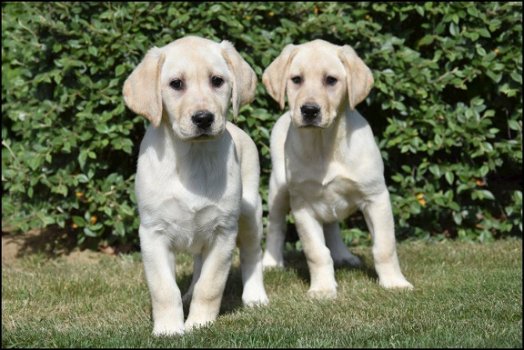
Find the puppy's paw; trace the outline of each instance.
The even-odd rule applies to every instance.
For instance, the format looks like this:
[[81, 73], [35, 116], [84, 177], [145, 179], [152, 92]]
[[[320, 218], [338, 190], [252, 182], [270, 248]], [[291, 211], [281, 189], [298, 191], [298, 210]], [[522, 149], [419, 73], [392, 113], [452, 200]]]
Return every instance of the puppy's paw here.
[[275, 257], [266, 251], [263, 256], [262, 264], [264, 270], [274, 268], [283, 268], [284, 266], [284, 262], [283, 257]]
[[157, 324], [159, 325], [155, 325], [153, 330], [152, 335], [157, 337], [166, 336], [178, 336], [183, 334], [185, 330], [184, 325], [177, 326], [173, 325]]
[[186, 319], [185, 326], [186, 332], [192, 331], [193, 330], [211, 325], [211, 323], [214, 321], [210, 320], [192, 320], [188, 319], [187, 321]]
[[269, 300], [264, 290], [260, 291], [262, 292], [258, 291], [245, 291], [242, 296], [243, 305], [249, 307], [253, 307], [264, 306], [269, 304]]
[[336, 288], [331, 288], [333, 289], [309, 289], [307, 293], [310, 298], [317, 299], [335, 299], [337, 296], [337, 292]]
[[406, 280], [403, 276], [400, 277], [384, 279], [380, 279], [379, 284], [383, 287], [389, 289], [395, 289], [393, 288], [412, 290], [414, 289], [413, 285]]
[[359, 268], [362, 264], [362, 262], [360, 258], [352, 254], [349, 254], [349, 255], [341, 257], [333, 257], [334, 265], [337, 266], [349, 266], [355, 268]]

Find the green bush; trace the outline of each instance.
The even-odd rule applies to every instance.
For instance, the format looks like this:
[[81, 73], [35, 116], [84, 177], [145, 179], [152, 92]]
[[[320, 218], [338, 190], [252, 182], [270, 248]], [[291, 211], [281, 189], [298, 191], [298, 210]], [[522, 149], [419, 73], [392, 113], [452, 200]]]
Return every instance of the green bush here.
[[[308, 3], [80, 3], [2, 3], [2, 225], [5, 229], [25, 231], [35, 227], [59, 226], [68, 230], [79, 242], [136, 243], [138, 222], [133, 186], [138, 147], [147, 125], [146, 120], [125, 108], [121, 92], [123, 82], [151, 46], [161, 46], [190, 33], [216, 40], [230, 39], [259, 76], [285, 45], [320, 38], [339, 44], [351, 44], [373, 71], [376, 86], [359, 109], [371, 124], [385, 160], [386, 179], [391, 192], [398, 233], [401, 237], [453, 237], [481, 241], [504, 236], [522, 234], [522, 194], [521, 190], [522, 144], [522, 5], [518, 3]], [[255, 102], [243, 108], [235, 122], [249, 133], [259, 147], [262, 165], [262, 193], [265, 201], [271, 164], [269, 157], [269, 133], [277, 117], [282, 113], [259, 81]], [[348, 221], [349, 237], [360, 238], [367, 230], [360, 217]]]

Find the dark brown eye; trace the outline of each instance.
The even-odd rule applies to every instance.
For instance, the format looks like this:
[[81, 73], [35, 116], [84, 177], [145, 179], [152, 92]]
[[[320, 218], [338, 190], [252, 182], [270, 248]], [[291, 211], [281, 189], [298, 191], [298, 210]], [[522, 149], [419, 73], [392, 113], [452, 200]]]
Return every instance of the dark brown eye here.
[[336, 84], [338, 80], [338, 79], [332, 76], [327, 76], [325, 80], [326, 84], [330, 86], [332, 86]]
[[184, 85], [182, 80], [178, 79], [173, 79], [169, 84], [171, 88], [178, 91], [183, 89]]
[[291, 79], [293, 83], [299, 85], [297, 84], [301, 84], [303, 80], [302, 81], [302, 77], [298, 76], [293, 76]]
[[224, 79], [222, 77], [216, 76], [212, 76], [211, 81], [212, 86], [216, 88], [218, 88], [222, 86], [224, 82]]

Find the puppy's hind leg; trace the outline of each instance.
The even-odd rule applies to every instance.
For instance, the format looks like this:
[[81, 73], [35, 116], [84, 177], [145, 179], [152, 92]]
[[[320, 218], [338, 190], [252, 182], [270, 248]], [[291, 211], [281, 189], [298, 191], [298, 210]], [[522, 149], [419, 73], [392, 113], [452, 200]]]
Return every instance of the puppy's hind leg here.
[[263, 280], [262, 255], [261, 243], [262, 233], [262, 210], [260, 197], [258, 195], [254, 203], [250, 203], [245, 199], [243, 200], [242, 211], [239, 221], [239, 227], [238, 242], [240, 250], [240, 260], [243, 284], [243, 289], [242, 300], [244, 305], [249, 306], [266, 305], [269, 301], [264, 287]]
[[323, 226], [325, 239], [327, 247], [330, 249], [331, 256], [336, 267], [337, 266], [348, 265], [353, 267], [357, 267], [361, 265], [361, 260], [350, 252], [343, 241], [340, 233], [339, 222], [334, 222], [332, 223], [324, 224]]
[[184, 304], [189, 304], [191, 300], [194, 288], [194, 287], [200, 276], [202, 267], [202, 258], [201, 254], [195, 254], [194, 256], [193, 271], [192, 280], [190, 286], [187, 291], [184, 295], [182, 299]]

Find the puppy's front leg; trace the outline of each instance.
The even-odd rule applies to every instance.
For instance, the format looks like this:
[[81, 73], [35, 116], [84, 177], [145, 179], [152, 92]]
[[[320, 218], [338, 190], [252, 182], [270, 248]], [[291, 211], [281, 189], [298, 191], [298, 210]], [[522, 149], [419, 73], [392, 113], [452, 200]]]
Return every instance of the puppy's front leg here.
[[308, 293], [311, 297], [320, 298], [332, 298], [336, 297], [336, 292], [337, 284], [335, 280], [334, 267], [330, 252], [325, 243], [323, 228], [322, 224], [312, 216], [304, 208], [293, 212], [299, 237], [302, 244], [307, 261], [310, 273], [311, 283]]
[[165, 237], [153, 231], [140, 226], [139, 231], [142, 257], [144, 265], [145, 275], [150, 292], [152, 301], [152, 312], [154, 325], [153, 332], [154, 336], [182, 334], [184, 331], [184, 319], [181, 295], [180, 291], [176, 283], [175, 274], [175, 258], [174, 253], [170, 250], [169, 240]]
[[278, 180], [274, 170], [271, 174], [268, 199], [269, 214], [266, 241], [266, 249], [264, 253], [262, 263], [264, 268], [280, 267], [284, 267], [284, 261], [283, 254], [286, 230], [286, 216], [289, 210], [289, 196], [287, 187], [283, 182]]
[[260, 244], [262, 233], [262, 211], [261, 200], [257, 193], [256, 199], [250, 201], [246, 199], [243, 200], [242, 211], [239, 221], [239, 226], [238, 243], [240, 250], [240, 258], [243, 286], [242, 300], [244, 305], [249, 306], [265, 305], [269, 303], [263, 282], [262, 253]]
[[186, 331], [195, 327], [202, 326], [215, 320], [219, 312], [223, 293], [231, 265], [232, 255], [235, 245], [237, 226], [232, 230], [224, 230], [216, 233], [212, 241], [202, 252], [202, 266], [199, 279], [194, 286], [192, 298], [188, 317], [185, 323]]
[[372, 234], [373, 242], [373, 247], [372, 249], [375, 267], [379, 280], [380, 285], [386, 288], [405, 288], [412, 289], [413, 287], [405, 278], [401, 272], [396, 251], [396, 246], [393, 216], [390, 201], [389, 192], [386, 190], [380, 194], [369, 197], [363, 208], [363, 212], [368, 228]]

